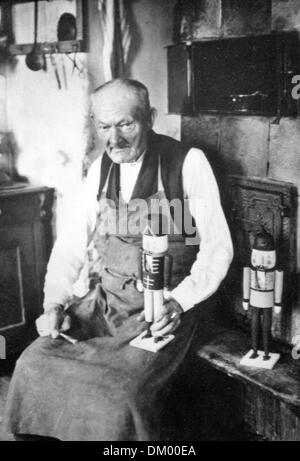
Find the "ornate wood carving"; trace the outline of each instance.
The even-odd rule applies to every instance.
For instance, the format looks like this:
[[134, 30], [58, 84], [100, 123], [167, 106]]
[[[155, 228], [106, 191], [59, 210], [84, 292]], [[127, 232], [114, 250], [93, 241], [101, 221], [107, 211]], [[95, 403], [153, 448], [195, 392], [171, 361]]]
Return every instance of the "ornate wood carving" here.
[[278, 266], [284, 270], [284, 298], [282, 314], [273, 316], [273, 333], [275, 337], [289, 341], [290, 327], [290, 314], [295, 290], [293, 284], [296, 268], [296, 223], [297, 201], [297, 190], [293, 184], [257, 178], [247, 178], [233, 175], [228, 177], [226, 192], [225, 206], [235, 248], [235, 256], [229, 276], [229, 287], [232, 296], [233, 291], [235, 300], [235, 314], [244, 323], [249, 321], [249, 311], [247, 315], [242, 309], [242, 268], [249, 263], [250, 254], [254, 239], [255, 233], [263, 227], [274, 236], [276, 245]]

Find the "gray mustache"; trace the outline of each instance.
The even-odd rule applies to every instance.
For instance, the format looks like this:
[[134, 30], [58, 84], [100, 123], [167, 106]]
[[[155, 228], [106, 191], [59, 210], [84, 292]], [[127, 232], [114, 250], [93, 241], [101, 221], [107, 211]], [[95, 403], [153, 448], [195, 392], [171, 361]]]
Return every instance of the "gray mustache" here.
[[123, 144], [112, 145], [110, 144], [107, 146], [111, 149], [123, 149], [131, 146], [128, 145], [130, 144], [125, 144], [121, 143]]

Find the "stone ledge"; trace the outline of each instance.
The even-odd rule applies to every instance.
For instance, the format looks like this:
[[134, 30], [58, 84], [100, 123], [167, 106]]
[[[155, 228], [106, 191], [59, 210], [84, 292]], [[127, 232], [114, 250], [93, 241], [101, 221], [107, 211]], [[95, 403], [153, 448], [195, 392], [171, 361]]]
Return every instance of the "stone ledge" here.
[[279, 350], [277, 345], [275, 352], [279, 352], [281, 356], [279, 361], [273, 370], [264, 370], [246, 367], [239, 364], [240, 360], [251, 347], [249, 337], [241, 331], [237, 330], [227, 330], [216, 335], [207, 343], [196, 348], [196, 355], [201, 359], [208, 363], [215, 368], [225, 373], [230, 377], [234, 378], [246, 384], [256, 386], [270, 395], [283, 402], [294, 407], [300, 407], [300, 360], [294, 360], [291, 355], [291, 350], [286, 347]]

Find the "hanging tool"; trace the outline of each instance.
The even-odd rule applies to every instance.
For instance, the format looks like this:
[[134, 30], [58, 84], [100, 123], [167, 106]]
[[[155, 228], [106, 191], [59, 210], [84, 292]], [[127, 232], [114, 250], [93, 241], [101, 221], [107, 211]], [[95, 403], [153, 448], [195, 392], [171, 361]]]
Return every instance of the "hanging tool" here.
[[80, 77], [84, 78], [84, 69], [79, 67], [77, 63], [76, 56], [77, 58], [77, 54], [75, 51], [75, 55], [73, 59], [69, 54], [66, 54], [66, 55], [68, 58], [73, 64], [72, 73], [72, 77], [76, 68]]
[[58, 22], [57, 29], [57, 35], [58, 41], [71, 41], [76, 40], [77, 34], [77, 27], [76, 20], [75, 16], [69, 13], [63, 13]]
[[37, 42], [38, 34], [38, 1], [36, 0], [34, 4], [34, 42], [32, 50], [27, 54], [25, 61], [28, 68], [33, 71], [38, 71], [42, 69], [45, 69], [45, 56], [38, 51], [38, 46]]
[[61, 82], [58, 71], [56, 60], [52, 53], [51, 55], [50, 53], [50, 57], [51, 63], [53, 67], [57, 82], [59, 90], [61, 90], [62, 89]]
[[67, 89], [68, 91], [68, 87], [67, 76], [65, 63], [64, 56], [62, 53], [61, 58], [61, 62], [63, 74], [64, 83], [66, 91]]

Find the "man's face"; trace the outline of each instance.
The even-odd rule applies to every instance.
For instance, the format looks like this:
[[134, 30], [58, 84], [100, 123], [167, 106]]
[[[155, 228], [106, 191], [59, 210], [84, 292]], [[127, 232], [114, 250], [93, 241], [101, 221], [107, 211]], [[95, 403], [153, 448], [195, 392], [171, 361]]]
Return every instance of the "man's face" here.
[[272, 269], [275, 267], [276, 263], [276, 254], [275, 250], [271, 251], [265, 251], [253, 249], [252, 251], [251, 258], [251, 262], [253, 267], [258, 267], [268, 269]]
[[136, 161], [141, 154], [145, 151], [147, 143], [147, 134], [152, 124], [141, 119], [138, 105], [139, 100], [136, 94], [126, 87], [110, 87], [95, 95], [93, 99], [93, 117], [97, 133], [106, 146], [106, 152], [114, 163], [127, 163]]

